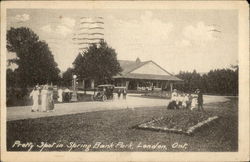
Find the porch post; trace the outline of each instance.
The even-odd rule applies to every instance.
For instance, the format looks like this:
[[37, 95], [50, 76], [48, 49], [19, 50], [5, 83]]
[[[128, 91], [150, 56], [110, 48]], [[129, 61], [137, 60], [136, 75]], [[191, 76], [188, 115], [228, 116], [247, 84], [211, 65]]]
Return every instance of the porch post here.
[[172, 93], [173, 89], [173, 83], [171, 81], [170, 86], [170, 90]]
[[94, 89], [94, 81], [95, 80], [91, 79], [91, 89]]
[[126, 83], [125, 82], [126, 88], [128, 91], [129, 81], [125, 81]]

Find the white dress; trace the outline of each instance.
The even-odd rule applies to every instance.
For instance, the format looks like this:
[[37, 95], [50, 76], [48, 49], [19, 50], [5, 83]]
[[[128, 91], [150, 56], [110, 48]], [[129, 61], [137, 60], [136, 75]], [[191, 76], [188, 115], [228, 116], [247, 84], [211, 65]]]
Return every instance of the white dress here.
[[175, 92], [173, 92], [171, 96], [171, 101], [177, 101], [177, 93]]
[[193, 98], [192, 101], [191, 106], [191, 110], [193, 110], [196, 106], [197, 102], [197, 98]]
[[31, 98], [32, 96], [33, 102], [32, 110], [37, 111], [38, 111], [39, 102], [38, 104], [39, 100], [39, 90], [33, 90], [30, 95]]
[[62, 96], [63, 91], [64, 90], [60, 89], [58, 91], [58, 102], [62, 102], [63, 101], [63, 97]]
[[187, 107], [187, 103], [189, 99], [188, 96], [184, 96], [182, 103], [182, 106], [186, 108]]
[[47, 103], [48, 98], [47, 100], [48, 90], [44, 89], [41, 91], [41, 111], [47, 111], [47, 108], [48, 104], [47, 106], [48, 101]]

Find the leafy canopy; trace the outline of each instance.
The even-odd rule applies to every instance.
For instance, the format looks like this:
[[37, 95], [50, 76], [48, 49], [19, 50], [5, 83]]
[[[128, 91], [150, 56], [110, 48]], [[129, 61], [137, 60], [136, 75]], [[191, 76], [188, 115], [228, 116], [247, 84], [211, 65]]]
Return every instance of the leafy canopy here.
[[15, 70], [16, 76], [16, 80], [17, 86], [22, 87], [26, 87], [33, 86], [37, 84], [51, 83], [55, 83], [59, 80], [59, 75], [60, 70], [58, 68], [51, 51], [50, 50], [47, 43], [43, 41], [40, 41], [38, 36], [31, 29], [24, 27], [18, 28], [12, 28], [7, 31], [7, 50], [16, 54], [16, 58], [8, 60], [10, 63], [14, 63], [19, 67]]
[[76, 73], [80, 79], [93, 79], [98, 83], [107, 83], [111, 80], [113, 76], [118, 74], [122, 70], [119, 63], [117, 59], [117, 55], [114, 49], [110, 48], [105, 41], [102, 40], [98, 46], [96, 44], [92, 44], [84, 53], [79, 53], [74, 62], [73, 62], [75, 74]]

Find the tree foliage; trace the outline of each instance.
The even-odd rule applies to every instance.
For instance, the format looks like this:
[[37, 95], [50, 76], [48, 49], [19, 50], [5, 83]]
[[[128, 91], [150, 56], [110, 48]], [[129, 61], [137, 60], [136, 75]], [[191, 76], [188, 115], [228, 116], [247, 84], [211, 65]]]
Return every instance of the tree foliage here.
[[101, 41], [99, 47], [95, 44], [91, 45], [84, 53], [78, 55], [73, 63], [75, 72], [81, 80], [82, 79], [93, 79], [99, 84], [103, 83], [107, 83], [111, 80], [113, 76], [121, 72], [121, 68], [119, 63], [117, 59], [117, 55], [114, 49], [110, 48], [105, 41]]
[[8, 60], [10, 63], [14, 63], [19, 67], [15, 70], [16, 82], [18, 87], [26, 87], [33, 86], [38, 83], [40, 84], [51, 83], [57, 83], [59, 78], [59, 74], [60, 70], [58, 69], [57, 64], [54, 60], [54, 58], [46, 42], [39, 40], [39, 37], [31, 29], [24, 27], [18, 28], [11, 28], [7, 33], [7, 50], [16, 54], [16, 58]]
[[220, 69], [210, 70], [207, 74], [201, 75], [196, 72], [197, 71], [189, 72], [181, 72], [176, 76], [180, 78], [185, 82], [181, 85], [177, 85], [176, 89], [177, 88], [185, 92], [194, 92], [197, 88], [201, 89], [204, 93], [212, 94], [229, 95], [237, 95], [238, 93], [238, 66], [232, 66], [232, 68], [230, 69]]
[[74, 73], [74, 69], [73, 68], [69, 68], [63, 73], [61, 85], [68, 87], [72, 86], [72, 80]]

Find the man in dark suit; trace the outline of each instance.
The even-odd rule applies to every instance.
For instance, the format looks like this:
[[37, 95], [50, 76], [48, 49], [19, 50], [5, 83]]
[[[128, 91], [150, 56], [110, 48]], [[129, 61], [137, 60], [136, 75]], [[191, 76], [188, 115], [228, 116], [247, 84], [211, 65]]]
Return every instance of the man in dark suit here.
[[198, 111], [202, 110], [203, 111], [204, 111], [203, 104], [203, 96], [202, 92], [198, 89], [196, 91], [198, 95], [197, 102], [198, 100]]

